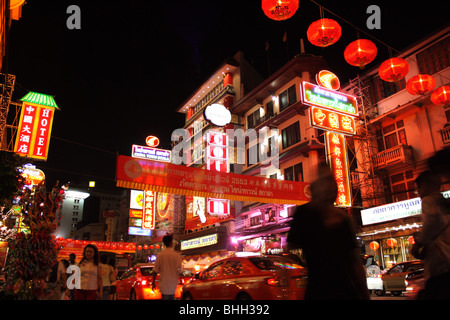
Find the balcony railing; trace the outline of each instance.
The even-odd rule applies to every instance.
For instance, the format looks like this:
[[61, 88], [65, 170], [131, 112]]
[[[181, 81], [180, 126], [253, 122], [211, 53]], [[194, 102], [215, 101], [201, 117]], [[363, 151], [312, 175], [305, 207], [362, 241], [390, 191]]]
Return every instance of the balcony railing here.
[[447, 127], [441, 130], [440, 131], [443, 142], [443, 144], [450, 144], [450, 127]]
[[374, 162], [375, 166], [379, 168], [388, 166], [397, 163], [408, 164], [412, 164], [413, 160], [411, 147], [406, 145], [401, 144], [395, 147], [389, 149], [378, 153], [374, 157]]

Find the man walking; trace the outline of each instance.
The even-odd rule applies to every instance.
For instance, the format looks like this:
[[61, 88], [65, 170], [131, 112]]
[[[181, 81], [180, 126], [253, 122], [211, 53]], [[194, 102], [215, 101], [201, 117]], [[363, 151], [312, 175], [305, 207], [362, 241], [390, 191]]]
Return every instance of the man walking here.
[[170, 234], [163, 237], [163, 242], [166, 247], [166, 249], [161, 252], [157, 255], [156, 261], [153, 270], [154, 271], [153, 276], [152, 289], [155, 290], [155, 284], [156, 276], [159, 272], [159, 289], [162, 295], [162, 300], [174, 300], [175, 291], [179, 281], [179, 275], [181, 268], [181, 254], [175, 251], [173, 247], [173, 238]]

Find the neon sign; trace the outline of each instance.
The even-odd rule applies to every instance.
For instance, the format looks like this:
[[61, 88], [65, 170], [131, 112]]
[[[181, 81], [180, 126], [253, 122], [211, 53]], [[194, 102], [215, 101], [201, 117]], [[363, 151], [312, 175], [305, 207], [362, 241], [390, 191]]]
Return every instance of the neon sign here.
[[162, 149], [148, 147], [144, 146], [136, 145], [132, 145], [132, 157], [157, 161], [166, 162], [170, 162], [171, 160], [171, 151]]
[[356, 134], [356, 126], [354, 117], [349, 116], [332, 111], [323, 108], [315, 107], [311, 107], [310, 112], [311, 122], [313, 126], [326, 130], [334, 131], [349, 134]]
[[217, 234], [213, 234], [211, 235], [205, 236], [188, 240], [182, 240], [181, 243], [181, 250], [185, 250], [203, 247], [213, 245], [218, 243], [218, 236]]
[[338, 77], [333, 73], [327, 70], [321, 70], [316, 75], [316, 81], [319, 85], [329, 89], [332, 90], [339, 90], [340, 88], [340, 82]]
[[338, 194], [336, 200], [336, 206], [347, 207], [351, 206], [351, 194], [349, 180], [348, 163], [346, 143], [344, 135], [332, 132], [326, 132], [326, 142], [327, 158], [333, 174], [337, 183], [338, 190]]
[[316, 85], [303, 81], [302, 84], [302, 99], [303, 103], [313, 106], [321, 107], [347, 114], [353, 116], [357, 116], [358, 114], [356, 97], [332, 90]]
[[154, 192], [149, 190], [145, 190], [143, 194], [144, 194], [143, 201], [143, 210], [142, 225], [142, 229], [154, 229], [155, 227], [155, 194]]
[[54, 114], [54, 110], [58, 108], [52, 96], [33, 92], [30, 92], [21, 99], [23, 102], [15, 145], [14, 152], [22, 156], [39, 159], [45, 161], [47, 158], [50, 139]]

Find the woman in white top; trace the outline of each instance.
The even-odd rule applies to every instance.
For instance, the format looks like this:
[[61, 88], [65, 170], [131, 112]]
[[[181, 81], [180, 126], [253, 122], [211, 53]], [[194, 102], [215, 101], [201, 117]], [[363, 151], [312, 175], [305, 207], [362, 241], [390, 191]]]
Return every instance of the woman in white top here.
[[99, 297], [102, 297], [103, 286], [102, 279], [102, 273], [101, 264], [99, 264], [99, 255], [98, 250], [96, 246], [88, 243], [84, 249], [83, 253], [83, 257], [78, 265], [80, 268], [80, 289], [75, 289], [75, 300], [95, 300]]

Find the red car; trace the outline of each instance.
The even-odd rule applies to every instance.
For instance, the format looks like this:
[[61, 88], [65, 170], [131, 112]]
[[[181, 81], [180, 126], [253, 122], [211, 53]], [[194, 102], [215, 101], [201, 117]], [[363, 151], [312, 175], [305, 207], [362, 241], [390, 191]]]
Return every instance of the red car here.
[[279, 256], [257, 256], [255, 257], [232, 257], [218, 261], [196, 276], [194, 280], [183, 286], [182, 298], [186, 300], [194, 299], [208, 299], [271, 300], [275, 299], [292, 300], [304, 299], [307, 282], [307, 276], [306, 269], [287, 258]]
[[[161, 299], [161, 295], [158, 284], [159, 280], [159, 274], [156, 278], [156, 287], [155, 291], [152, 290], [153, 272], [153, 265], [139, 265], [129, 269], [124, 273], [123, 273], [119, 280], [116, 281], [116, 300], [140, 300]], [[179, 284], [176, 289], [175, 298], [180, 300], [181, 296], [182, 285], [190, 281], [195, 276], [189, 271], [186, 270], [180, 273]]]

